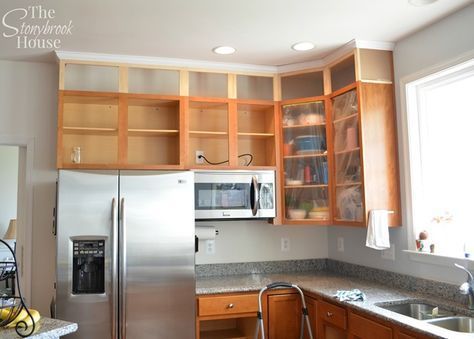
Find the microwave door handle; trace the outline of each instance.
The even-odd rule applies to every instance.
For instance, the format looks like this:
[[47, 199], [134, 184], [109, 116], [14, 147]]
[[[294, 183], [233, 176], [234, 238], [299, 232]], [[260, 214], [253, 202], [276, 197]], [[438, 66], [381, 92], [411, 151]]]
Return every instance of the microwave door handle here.
[[[259, 201], [260, 197], [257, 178], [258, 177], [254, 176], [252, 178], [251, 186], [253, 189], [254, 194], [253, 201], [253, 206], [251, 206], [253, 216], [256, 216], [258, 209]], [[249, 194], [252, 194], [252, 190], [251, 188], [251, 193]], [[252, 202], [252, 199], [249, 200]]]

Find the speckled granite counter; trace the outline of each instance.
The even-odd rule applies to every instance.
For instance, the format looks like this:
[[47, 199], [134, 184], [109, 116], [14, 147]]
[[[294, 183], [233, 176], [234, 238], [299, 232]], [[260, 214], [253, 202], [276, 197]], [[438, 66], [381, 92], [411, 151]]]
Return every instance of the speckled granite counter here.
[[[334, 302], [344, 305], [388, 321], [412, 331], [421, 333], [436, 338], [474, 338], [474, 334], [460, 334], [414, 319], [377, 307], [377, 303], [397, 303], [408, 300], [419, 300], [434, 304], [460, 314], [474, 316], [474, 312], [470, 312], [463, 305], [417, 292], [411, 292], [356, 278], [344, 276], [330, 272], [321, 271], [313, 273], [259, 274], [250, 274], [217, 276], [197, 277], [197, 295], [238, 292], [257, 291], [271, 282], [280, 281], [287, 281], [298, 284], [302, 289], [320, 296], [333, 299]], [[350, 290], [356, 288], [366, 293], [367, 300], [363, 302], [340, 302], [333, 298], [337, 290]]]
[[[76, 331], [78, 327], [77, 323], [73, 323], [55, 319], [47, 318], [43, 317], [36, 325], [36, 329], [33, 335], [27, 338], [36, 339], [56, 339], [60, 337]], [[0, 338], [10, 339], [17, 338], [21, 338], [14, 329], [10, 329], [0, 328]]]

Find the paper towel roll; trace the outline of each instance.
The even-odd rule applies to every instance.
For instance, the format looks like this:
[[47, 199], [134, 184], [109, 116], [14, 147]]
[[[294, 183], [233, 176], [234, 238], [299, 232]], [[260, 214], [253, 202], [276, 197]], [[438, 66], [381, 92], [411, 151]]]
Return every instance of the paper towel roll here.
[[195, 229], [196, 235], [199, 239], [200, 240], [214, 240], [217, 232], [214, 226], [196, 226], [196, 231]]

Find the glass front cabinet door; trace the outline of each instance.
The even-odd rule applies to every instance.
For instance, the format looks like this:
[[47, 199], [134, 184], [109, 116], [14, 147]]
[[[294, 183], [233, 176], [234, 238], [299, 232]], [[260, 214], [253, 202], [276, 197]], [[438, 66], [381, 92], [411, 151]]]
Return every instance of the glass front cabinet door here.
[[337, 222], [362, 222], [364, 217], [362, 172], [361, 159], [361, 150], [359, 142], [359, 116], [357, 94], [356, 88], [332, 98], [332, 115], [334, 148], [335, 182], [335, 199], [334, 220]]
[[286, 104], [282, 106], [283, 153], [284, 189], [284, 218], [286, 223], [303, 224], [327, 223], [331, 218], [329, 204], [329, 172], [326, 121], [326, 104], [324, 98], [315, 101]]

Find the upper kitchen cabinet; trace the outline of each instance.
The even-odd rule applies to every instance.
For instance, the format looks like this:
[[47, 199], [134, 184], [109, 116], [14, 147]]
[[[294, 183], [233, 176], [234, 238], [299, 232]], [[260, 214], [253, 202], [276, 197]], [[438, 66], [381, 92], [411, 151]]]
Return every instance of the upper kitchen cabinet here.
[[184, 145], [184, 133], [183, 100], [179, 95], [179, 71], [118, 66], [99, 66], [86, 64], [60, 63], [60, 89], [58, 98], [58, 133], [57, 168], [116, 168], [171, 169], [184, 168], [184, 159], [182, 152]]
[[273, 92], [274, 76], [265, 76], [195, 72], [189, 72], [189, 102], [187, 115], [189, 123], [187, 163], [188, 168], [245, 168], [268, 167], [275, 168], [277, 155], [277, 144], [278, 132], [276, 116], [278, 112], [277, 107], [273, 101]]
[[118, 164], [119, 158], [119, 95], [106, 92], [102, 93], [71, 91], [64, 91], [59, 94], [58, 134], [57, 157], [58, 167], [73, 168], [83, 165], [93, 168], [99, 168], [108, 164]]
[[330, 96], [330, 115], [333, 152], [333, 170], [334, 184], [332, 188], [333, 223], [340, 225], [366, 226], [370, 210], [389, 210], [389, 226], [400, 226], [400, 201], [396, 123], [392, 83], [391, 52], [382, 51], [356, 50], [353, 55], [330, 67], [332, 92]]
[[292, 223], [327, 224], [330, 219], [330, 212], [329, 205], [330, 199], [329, 180], [329, 164], [326, 122], [326, 101], [323, 96], [309, 101], [301, 100], [294, 103], [282, 104], [283, 118], [282, 122], [283, 138], [283, 157], [282, 171], [284, 211], [283, 210], [285, 223]]

